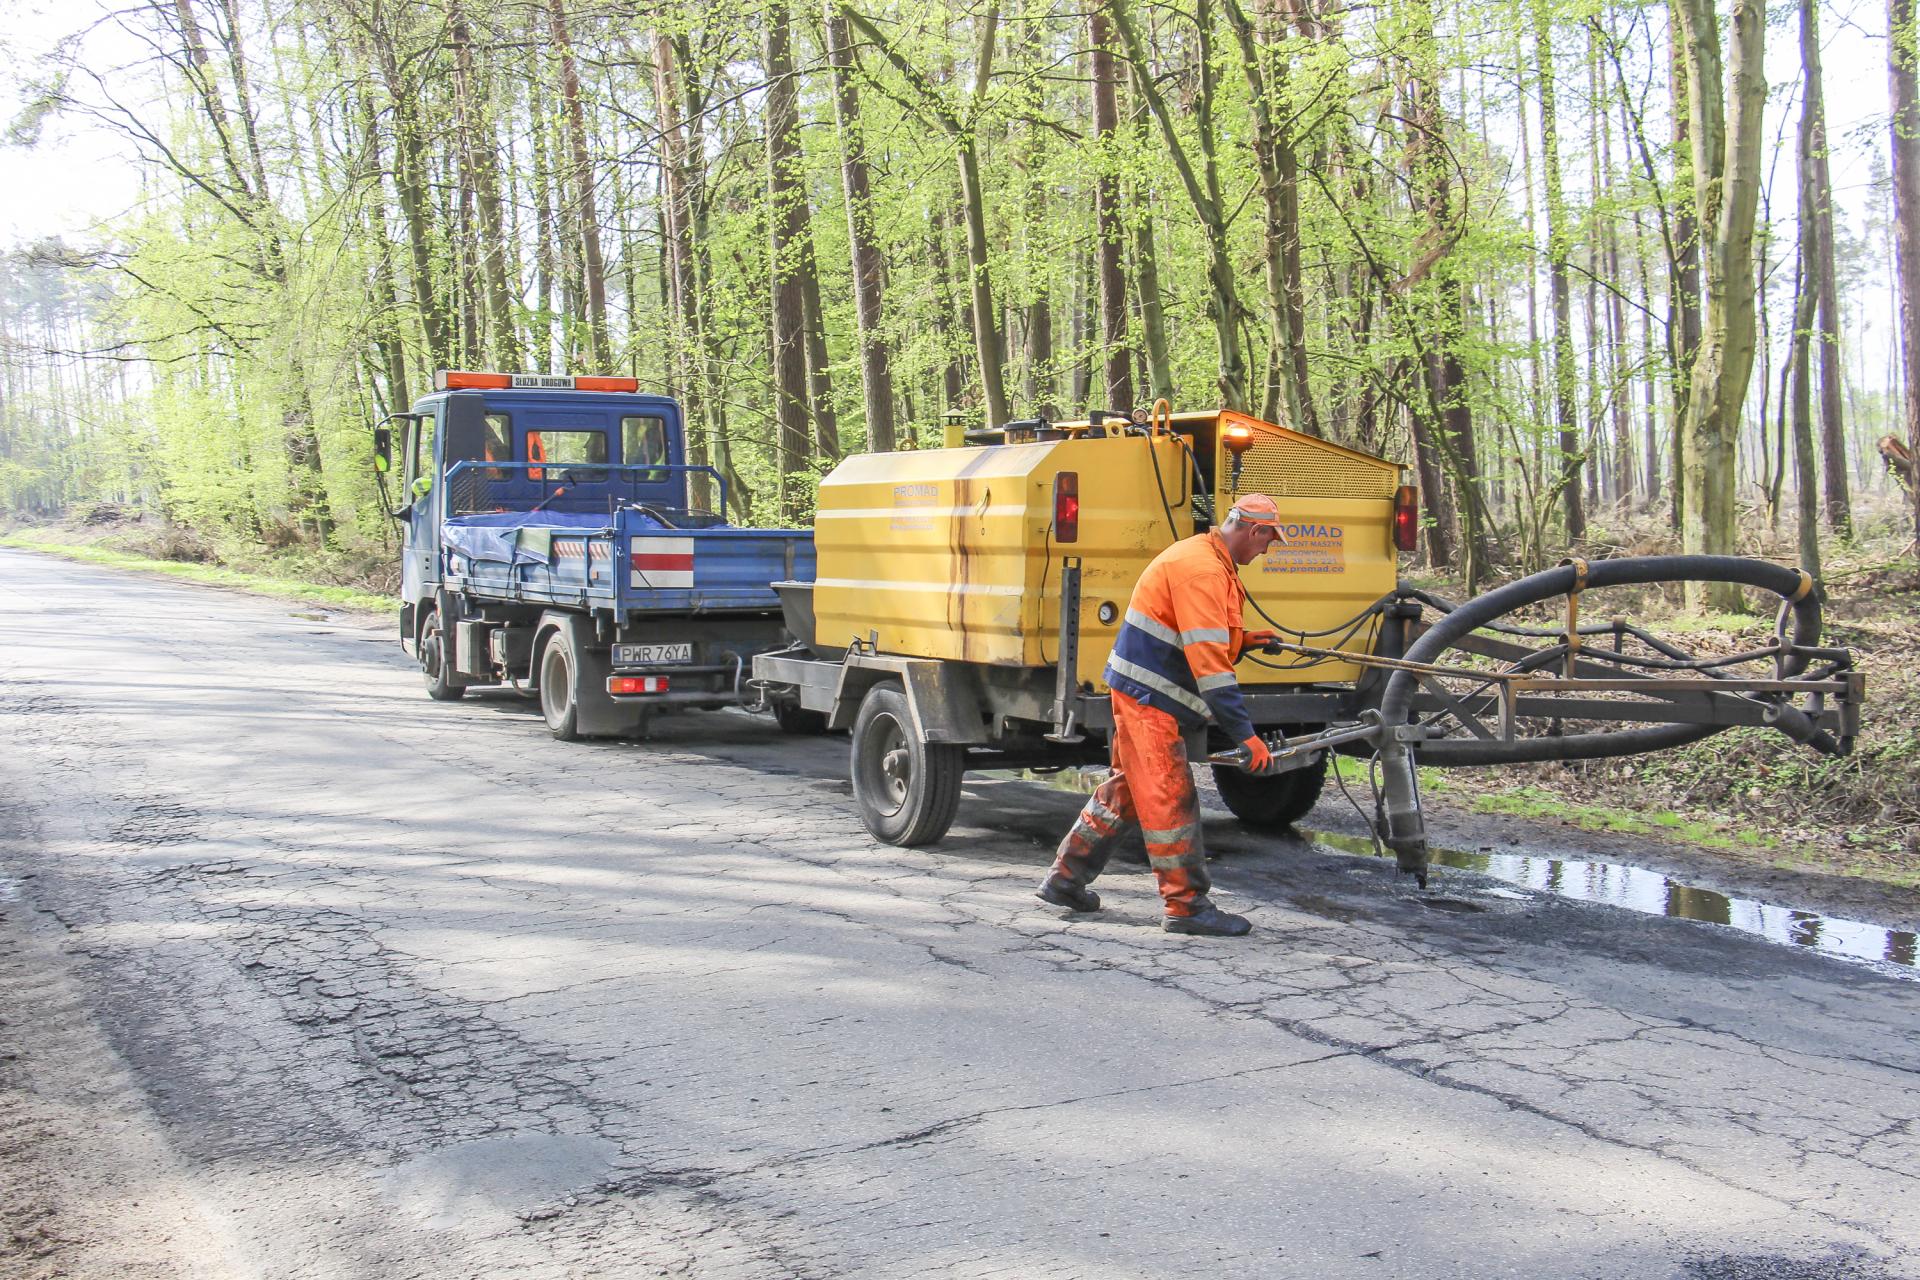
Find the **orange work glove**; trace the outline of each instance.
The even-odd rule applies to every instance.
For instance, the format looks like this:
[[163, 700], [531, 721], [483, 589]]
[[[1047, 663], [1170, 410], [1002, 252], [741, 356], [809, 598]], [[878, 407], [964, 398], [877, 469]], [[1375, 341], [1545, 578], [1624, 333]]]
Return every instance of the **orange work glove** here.
[[1278, 633], [1271, 631], [1247, 631], [1243, 632], [1239, 654], [1239, 658], [1259, 650], [1278, 639]]
[[1242, 745], [1248, 751], [1248, 758], [1241, 766], [1245, 771], [1257, 775], [1267, 773], [1273, 762], [1271, 753], [1265, 741], [1256, 734], [1245, 740]]

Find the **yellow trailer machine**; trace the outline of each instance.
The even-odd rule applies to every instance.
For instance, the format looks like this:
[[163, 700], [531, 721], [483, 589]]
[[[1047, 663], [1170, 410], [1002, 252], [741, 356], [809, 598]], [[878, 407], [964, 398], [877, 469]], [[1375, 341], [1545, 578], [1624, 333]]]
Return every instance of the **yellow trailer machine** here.
[[[904, 845], [937, 841], [953, 820], [966, 769], [1061, 766], [1104, 758], [1104, 734], [1111, 724], [1102, 672], [1135, 583], [1148, 562], [1171, 543], [1211, 527], [1243, 493], [1264, 492], [1278, 503], [1284, 534], [1266, 557], [1241, 569], [1250, 597], [1247, 626], [1282, 631], [1305, 647], [1367, 654], [1399, 648], [1392, 626], [1398, 550], [1410, 547], [1416, 525], [1415, 494], [1392, 463], [1230, 411], [1206, 411], [1137, 422], [1110, 414], [1090, 423], [1028, 422], [969, 432], [962, 447], [853, 456], [821, 483], [815, 527], [817, 579], [779, 585], [797, 648], [755, 659], [755, 680], [775, 700], [853, 730], [852, 781], [864, 820], [877, 837]], [[1356, 716], [1363, 668], [1332, 655], [1245, 659], [1237, 672], [1257, 727], [1295, 733]], [[1260, 826], [1280, 827], [1309, 811], [1324, 779], [1326, 753], [1313, 752], [1288, 773], [1258, 779], [1230, 767], [1215, 770], [1225, 800], [1239, 817]]]

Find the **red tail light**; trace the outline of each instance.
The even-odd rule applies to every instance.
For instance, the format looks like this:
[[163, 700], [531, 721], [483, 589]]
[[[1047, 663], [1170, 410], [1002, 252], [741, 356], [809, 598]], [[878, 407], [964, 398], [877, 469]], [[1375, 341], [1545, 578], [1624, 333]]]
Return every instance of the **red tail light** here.
[[615, 676], [607, 680], [607, 692], [611, 695], [629, 695], [663, 693], [669, 692], [669, 677], [660, 676], [627, 677]]
[[1058, 472], [1054, 479], [1053, 540], [1062, 543], [1071, 543], [1077, 541], [1079, 511], [1078, 481], [1076, 472]]
[[1397, 488], [1394, 501], [1393, 530], [1394, 545], [1400, 552], [1412, 552], [1417, 549], [1419, 529], [1418, 502], [1418, 489], [1411, 485], [1402, 485]]

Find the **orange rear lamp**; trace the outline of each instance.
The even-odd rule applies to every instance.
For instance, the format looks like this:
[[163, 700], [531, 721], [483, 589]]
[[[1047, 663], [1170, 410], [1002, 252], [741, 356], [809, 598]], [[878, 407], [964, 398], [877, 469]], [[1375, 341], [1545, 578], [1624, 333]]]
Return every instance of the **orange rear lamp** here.
[[609, 393], [638, 393], [639, 379], [628, 377], [583, 376], [439, 370], [435, 374], [435, 391], [521, 389], [544, 390], [572, 390]]

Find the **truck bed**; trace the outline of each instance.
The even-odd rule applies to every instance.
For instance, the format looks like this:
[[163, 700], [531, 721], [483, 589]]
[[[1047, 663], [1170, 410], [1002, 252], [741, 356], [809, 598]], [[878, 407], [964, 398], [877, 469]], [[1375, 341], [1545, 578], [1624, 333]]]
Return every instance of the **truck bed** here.
[[644, 511], [625, 507], [613, 514], [568, 511], [496, 512], [450, 517], [443, 526], [446, 585], [473, 598], [610, 610], [620, 614], [779, 611], [779, 599], [771, 583], [814, 576], [813, 540], [809, 531], [747, 529], [718, 524], [685, 528]]

